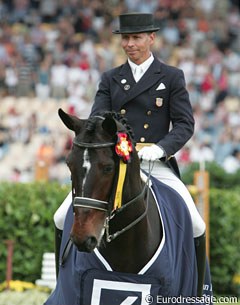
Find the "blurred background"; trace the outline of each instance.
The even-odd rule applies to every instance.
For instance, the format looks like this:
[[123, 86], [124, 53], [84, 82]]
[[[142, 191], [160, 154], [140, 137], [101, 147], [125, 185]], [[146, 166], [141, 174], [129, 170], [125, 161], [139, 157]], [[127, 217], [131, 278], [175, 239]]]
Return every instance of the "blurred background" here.
[[[240, 0], [101, 0], [2, 0], [0, 4], [0, 235], [0, 283], [5, 280], [6, 264], [8, 253], [6, 240], [14, 241], [13, 267], [12, 278], [33, 283], [41, 277], [42, 252], [54, 252], [52, 215], [70, 189], [69, 172], [65, 163], [65, 158], [71, 148], [73, 135], [64, 127], [57, 114], [58, 107], [83, 119], [88, 117], [102, 72], [123, 63], [126, 59], [120, 47], [119, 35], [112, 35], [112, 31], [117, 25], [116, 17], [120, 14], [131, 11], [149, 12], [154, 14], [156, 24], [160, 26], [153, 52], [163, 62], [179, 67], [184, 72], [196, 123], [194, 136], [176, 156], [185, 182], [192, 185], [194, 171], [207, 168], [210, 175], [210, 259], [214, 286], [217, 293], [240, 295], [240, 256], [239, 252], [240, 238], [239, 220], [240, 216], [240, 20]], [[20, 304], [41, 304], [38, 294], [30, 300], [29, 295]], [[0, 305], [15, 304], [8, 296], [0, 293]], [[192, 193], [199, 194], [196, 185]], [[6, 288], [0, 284], [0, 291]]]
[[49, 180], [68, 181], [69, 174], [64, 164], [65, 156], [71, 146], [71, 136], [58, 118], [56, 110], [60, 107], [71, 113], [83, 118], [88, 116], [102, 72], [124, 62], [125, 58], [120, 48], [118, 35], [112, 35], [112, 30], [116, 25], [116, 15], [129, 11], [154, 12], [155, 19], [161, 30], [157, 33], [158, 37], [153, 53], [166, 63], [177, 66], [184, 71], [196, 122], [195, 135], [177, 155], [182, 171], [190, 162], [215, 161], [229, 173], [235, 172], [240, 166], [240, 24], [239, 1], [229, 0], [178, 0], [174, 1], [166, 0], [153, 1], [143, 0], [130, 1], [108, 0], [103, 1], [51, 0], [9, 0], [0, 2], [0, 180], [28, 182], [46, 173]]

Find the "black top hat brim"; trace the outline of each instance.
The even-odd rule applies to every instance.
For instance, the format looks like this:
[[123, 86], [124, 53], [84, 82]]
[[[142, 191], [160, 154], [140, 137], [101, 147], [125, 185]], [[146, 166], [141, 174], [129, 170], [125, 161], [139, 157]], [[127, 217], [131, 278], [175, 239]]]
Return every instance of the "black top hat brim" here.
[[124, 29], [117, 30], [113, 30], [112, 33], [117, 34], [131, 34], [138, 33], [153, 32], [159, 31], [160, 28], [156, 28], [148, 29], [140, 28], [142, 29], [128, 29], [124, 30]]
[[120, 25], [119, 29], [111, 31], [115, 34], [127, 34], [138, 33], [151, 32], [155, 32], [159, 30], [160, 28], [155, 26], [154, 23], [153, 15], [152, 14], [144, 13], [131, 13], [127, 14], [123, 14], [119, 16]]

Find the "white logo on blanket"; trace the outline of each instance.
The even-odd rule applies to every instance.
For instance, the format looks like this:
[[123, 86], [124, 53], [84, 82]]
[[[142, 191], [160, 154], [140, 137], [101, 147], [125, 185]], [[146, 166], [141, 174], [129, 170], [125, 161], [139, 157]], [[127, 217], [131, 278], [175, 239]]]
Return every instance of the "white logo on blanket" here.
[[[130, 305], [134, 304], [138, 297], [140, 302], [137, 304], [145, 305], [149, 304], [146, 301], [146, 296], [150, 294], [151, 288], [151, 284], [140, 284], [138, 283], [120, 282], [103, 280], [95, 279], [93, 283], [92, 297], [91, 301], [91, 305], [101, 305], [101, 297], [102, 293], [107, 291], [111, 292], [116, 291], [126, 292], [126, 298], [120, 305]], [[129, 296], [127, 293], [131, 294], [130, 293], [130, 292], [139, 293], [139, 297], [133, 296]]]

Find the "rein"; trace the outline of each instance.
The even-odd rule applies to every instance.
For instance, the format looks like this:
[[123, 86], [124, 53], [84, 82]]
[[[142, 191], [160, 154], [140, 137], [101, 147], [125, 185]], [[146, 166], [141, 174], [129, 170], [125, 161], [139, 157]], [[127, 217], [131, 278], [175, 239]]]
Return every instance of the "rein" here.
[[[106, 232], [106, 241], [109, 242], [110, 242], [122, 234], [130, 229], [143, 219], [147, 214], [148, 210], [149, 198], [149, 191], [150, 193], [149, 183], [150, 173], [149, 173], [146, 184], [145, 185], [141, 193], [134, 198], [123, 205], [119, 209], [115, 210], [111, 213], [111, 215], [106, 218], [105, 226]], [[109, 222], [113, 219], [115, 215], [121, 212], [133, 203], [135, 202], [139, 199], [143, 197], [144, 197], [146, 190], [147, 187], [147, 204], [144, 213], [142, 214], [132, 222], [128, 225], [122, 229], [112, 234], [109, 233]]]

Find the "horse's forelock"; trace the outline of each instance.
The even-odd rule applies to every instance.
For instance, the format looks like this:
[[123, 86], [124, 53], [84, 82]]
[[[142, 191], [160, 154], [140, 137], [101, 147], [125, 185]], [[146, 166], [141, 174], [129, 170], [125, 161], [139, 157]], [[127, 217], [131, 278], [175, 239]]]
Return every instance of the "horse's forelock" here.
[[128, 123], [127, 118], [123, 116], [123, 115], [117, 112], [112, 111], [108, 111], [104, 113], [104, 117], [110, 117], [114, 119], [120, 123], [124, 128], [126, 130], [132, 141], [134, 141], [134, 133], [132, 128]]
[[86, 131], [91, 133], [95, 131], [97, 124], [97, 117], [90, 117], [87, 122], [86, 125]]
[[122, 125], [124, 130], [127, 132], [133, 142], [134, 136], [134, 135], [133, 131], [131, 127], [127, 122], [127, 119], [120, 114], [115, 112], [107, 112], [105, 113], [104, 113], [103, 117], [99, 116], [94, 116], [89, 118], [86, 123], [85, 128], [85, 135], [91, 136], [96, 133], [100, 133], [100, 130], [102, 130], [102, 128], [100, 128], [103, 120], [104, 120], [104, 118], [110, 117], [117, 121], [120, 125]]
[[86, 141], [86, 142], [90, 141], [91, 142], [101, 142], [101, 138], [103, 140], [106, 136], [106, 134], [102, 128], [102, 121], [105, 119], [99, 116], [93, 116], [95, 117], [90, 117], [86, 122], [86, 123], [83, 134], [82, 135], [82, 140]]

